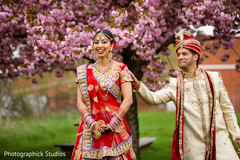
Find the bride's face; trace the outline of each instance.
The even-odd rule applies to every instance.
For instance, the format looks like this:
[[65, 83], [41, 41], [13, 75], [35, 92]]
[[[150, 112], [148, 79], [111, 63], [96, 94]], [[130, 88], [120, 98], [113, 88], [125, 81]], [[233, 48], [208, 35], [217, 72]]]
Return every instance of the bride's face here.
[[100, 57], [104, 57], [109, 56], [109, 53], [112, 49], [112, 45], [109, 40], [109, 39], [105, 37], [107, 36], [102, 35], [103, 36], [99, 36], [95, 37], [94, 42], [93, 40], [93, 44], [94, 52]]

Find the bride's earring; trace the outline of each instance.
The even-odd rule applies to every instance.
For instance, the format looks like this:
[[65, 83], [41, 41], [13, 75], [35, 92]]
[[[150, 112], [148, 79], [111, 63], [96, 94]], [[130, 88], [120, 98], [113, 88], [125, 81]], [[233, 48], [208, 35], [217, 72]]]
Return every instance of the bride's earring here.
[[112, 56], [113, 56], [111, 51], [109, 51], [109, 57], [112, 58]]
[[98, 54], [94, 53], [94, 60], [97, 61], [97, 55]]

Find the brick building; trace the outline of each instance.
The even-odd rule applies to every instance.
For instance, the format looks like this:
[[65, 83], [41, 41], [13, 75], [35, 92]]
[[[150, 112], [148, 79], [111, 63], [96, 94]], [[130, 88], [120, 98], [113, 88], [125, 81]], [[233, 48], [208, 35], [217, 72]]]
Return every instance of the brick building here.
[[[239, 56], [240, 54], [240, 38], [236, 38], [235, 40], [235, 44], [233, 48], [234, 49], [225, 50], [221, 48], [219, 50], [217, 55], [213, 55], [209, 53], [204, 52], [205, 55], [210, 56], [207, 58], [205, 58], [204, 62], [198, 67], [206, 69], [212, 71], [218, 71], [220, 72], [225, 86], [229, 94], [229, 98], [230, 98], [237, 113], [240, 113], [240, 73], [235, 71], [236, 60], [240, 58]], [[229, 61], [225, 62], [222, 62], [219, 58], [222, 54], [226, 54], [225, 53], [230, 55]], [[207, 42], [210, 43], [212, 42]]]

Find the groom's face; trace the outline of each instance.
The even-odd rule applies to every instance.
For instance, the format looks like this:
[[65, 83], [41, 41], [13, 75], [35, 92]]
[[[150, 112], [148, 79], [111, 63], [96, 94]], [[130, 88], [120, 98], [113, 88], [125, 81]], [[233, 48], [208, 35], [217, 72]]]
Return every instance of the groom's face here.
[[192, 54], [190, 50], [185, 48], [181, 48], [177, 50], [177, 56], [178, 56], [177, 60], [179, 68], [183, 69], [184, 70], [188, 69], [194, 66], [195, 64], [196, 66], [196, 62], [198, 57], [199, 56]]

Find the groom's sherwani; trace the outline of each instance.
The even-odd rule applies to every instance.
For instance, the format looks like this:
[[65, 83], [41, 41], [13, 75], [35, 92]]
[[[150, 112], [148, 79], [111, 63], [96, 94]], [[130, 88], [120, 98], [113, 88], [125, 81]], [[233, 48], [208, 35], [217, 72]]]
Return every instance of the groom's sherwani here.
[[[234, 140], [240, 138], [240, 132], [233, 106], [230, 101], [229, 97], [219, 73], [217, 72], [207, 72], [198, 68], [194, 77], [192, 74], [184, 72], [179, 73], [184, 77], [181, 95], [177, 90], [180, 90], [180, 83], [177, 78], [171, 78], [169, 83], [162, 89], [156, 92], [150, 91], [142, 82], [141, 84], [138, 93], [147, 104], [157, 104], [166, 103], [172, 100], [178, 107], [178, 101], [182, 100], [183, 113], [177, 111], [177, 117], [180, 121], [179, 115], [184, 117], [182, 123], [178, 122], [175, 124], [180, 124], [181, 128], [178, 129], [177, 138], [179, 143], [177, 147], [180, 152], [182, 151], [182, 159], [184, 156], [184, 160], [204, 160], [207, 154], [215, 150], [214, 154], [217, 160], [237, 160], [239, 159], [229, 137], [229, 132], [230, 132]], [[213, 88], [212, 93], [211, 92], [211, 85], [209, 85], [207, 76], [204, 76], [204, 72], [208, 75]], [[176, 144], [173, 143], [173, 149]], [[213, 136], [211, 136], [211, 130]], [[213, 124], [211, 128], [211, 123]]]

